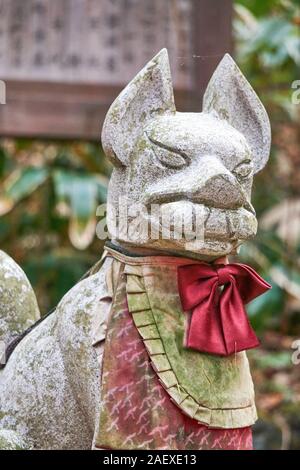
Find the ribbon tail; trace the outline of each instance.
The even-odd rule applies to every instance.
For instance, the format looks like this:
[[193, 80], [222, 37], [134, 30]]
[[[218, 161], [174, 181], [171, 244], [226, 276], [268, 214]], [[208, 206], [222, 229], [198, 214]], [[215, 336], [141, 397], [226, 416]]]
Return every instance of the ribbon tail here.
[[227, 355], [227, 351], [224, 339], [223, 330], [219, 312], [218, 300], [216, 297], [217, 283], [215, 283], [212, 288], [209, 296], [200, 304], [195, 307], [192, 313], [187, 338], [186, 346], [193, 349], [215, 355]]
[[243, 303], [234, 280], [225, 287], [220, 300], [220, 315], [226, 351], [226, 355], [232, 354], [259, 346], [259, 341], [254, 331], [251, 326]]

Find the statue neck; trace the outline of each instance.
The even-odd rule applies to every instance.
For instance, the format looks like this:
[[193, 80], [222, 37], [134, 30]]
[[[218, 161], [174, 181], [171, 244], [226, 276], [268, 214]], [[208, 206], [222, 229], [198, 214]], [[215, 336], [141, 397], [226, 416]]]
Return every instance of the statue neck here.
[[202, 261], [207, 263], [228, 264], [228, 256], [219, 257], [207, 256], [196, 253], [190, 252], [180, 252], [173, 250], [167, 251], [169, 250], [150, 249], [152, 248], [141, 247], [129, 243], [112, 240], [106, 243], [106, 245], [128, 256], [138, 256], [136, 257], [145, 256], [172, 256], [188, 258], [194, 259], [198, 261]]

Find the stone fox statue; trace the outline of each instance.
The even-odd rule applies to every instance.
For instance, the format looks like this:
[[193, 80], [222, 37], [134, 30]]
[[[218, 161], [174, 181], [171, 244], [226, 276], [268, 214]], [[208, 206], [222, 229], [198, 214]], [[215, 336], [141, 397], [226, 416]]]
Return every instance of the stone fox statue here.
[[[243, 305], [269, 287], [250, 267], [238, 264], [227, 264], [226, 256], [236, 251], [241, 243], [255, 235], [257, 228], [255, 213], [250, 201], [253, 176], [267, 163], [270, 146], [270, 124], [264, 107], [230, 56], [226, 54], [213, 74], [205, 93], [202, 113], [176, 113], [167, 51], [163, 49], [138, 74], [119, 95], [107, 113], [102, 133], [102, 145], [114, 167], [109, 186], [107, 223], [112, 240], [107, 246], [100, 262], [64, 296], [55, 311], [24, 336], [11, 355], [0, 375], [0, 443], [5, 448], [17, 447], [41, 449], [223, 449], [251, 449], [251, 426], [256, 420], [253, 386], [245, 350], [258, 345], [257, 340], [246, 316]], [[190, 232], [179, 238], [172, 223], [169, 237], [151, 237], [151, 233], [134, 230], [116, 230], [116, 223], [125, 215], [131, 221], [130, 205], [143, 204], [142, 218], [153, 225], [161, 235], [165, 227], [156, 214], [149, 211], [152, 203], [167, 211], [171, 219], [188, 216], [192, 229], [198, 213], [203, 215], [203, 239], [193, 241]], [[0, 311], [1, 322], [9, 325], [14, 311]]]

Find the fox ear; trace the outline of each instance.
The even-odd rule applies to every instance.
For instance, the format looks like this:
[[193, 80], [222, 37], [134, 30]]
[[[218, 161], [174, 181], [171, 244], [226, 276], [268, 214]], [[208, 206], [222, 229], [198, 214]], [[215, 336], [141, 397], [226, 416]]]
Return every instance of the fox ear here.
[[170, 68], [167, 50], [162, 49], [136, 76], [119, 95], [111, 106], [106, 116], [103, 127], [101, 139], [105, 153], [115, 166], [127, 166], [131, 152], [146, 122], [158, 114], [176, 112], [174, 100]]
[[229, 54], [226, 54], [217, 67], [206, 89], [203, 100], [203, 111], [208, 113], [213, 111], [217, 113], [221, 119], [225, 120], [231, 125], [245, 136], [251, 149], [254, 163], [254, 171], [258, 173], [265, 165], [269, 157], [271, 138], [270, 122], [265, 109], [255, 92]]

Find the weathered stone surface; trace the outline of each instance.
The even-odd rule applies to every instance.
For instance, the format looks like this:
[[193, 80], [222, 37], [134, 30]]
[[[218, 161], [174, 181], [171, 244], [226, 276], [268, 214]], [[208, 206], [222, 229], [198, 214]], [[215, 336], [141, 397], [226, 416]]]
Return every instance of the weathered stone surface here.
[[14, 431], [32, 447], [39, 449], [91, 448], [99, 401], [99, 378], [100, 370], [97, 356], [102, 354], [101, 343], [96, 350], [92, 345], [92, 323], [94, 315], [101, 316], [99, 300], [106, 286], [105, 279], [106, 265], [100, 272], [79, 283], [64, 296], [55, 313], [46, 319], [27, 336], [19, 344], [10, 358], [5, 368], [0, 373], [0, 428]]
[[40, 315], [36, 298], [32, 288], [25, 274], [19, 266], [14, 262], [12, 258], [2, 251], [0, 251], [0, 339], [6, 343], [14, 336], [21, 333], [39, 319]]
[[[206, 259], [214, 259], [232, 252], [245, 240], [255, 235], [257, 226], [255, 214], [250, 202], [253, 174], [264, 166], [268, 157], [270, 141], [269, 121], [261, 103], [230, 57], [226, 56], [221, 62], [212, 79], [205, 95], [203, 113], [176, 113], [167, 53], [163, 49], [133, 80], [114, 102], [107, 116], [103, 129], [102, 139], [105, 152], [115, 166], [110, 183], [108, 199], [108, 217], [109, 229], [114, 236], [113, 217], [120, 196], [128, 197], [117, 211], [118, 218], [128, 204], [143, 203], [148, 209], [153, 202], [173, 216], [186, 214], [191, 209], [189, 216], [192, 226], [197, 213], [202, 216], [205, 231], [203, 243], [192, 245], [183, 238], [175, 238], [175, 228], [171, 228], [171, 238], [152, 240], [147, 232], [134, 237], [136, 231], [116, 233], [115, 241], [130, 246], [147, 248]], [[0, 447], [24, 446], [41, 449], [90, 448], [98, 424], [100, 377], [106, 319], [111, 299], [110, 265], [107, 259], [99, 272], [80, 282], [64, 296], [56, 311], [24, 338], [14, 351], [0, 377]], [[0, 324], [1, 335], [6, 338], [24, 329], [38, 317], [37, 306], [28, 282], [10, 259], [4, 256], [0, 282], [1, 295]], [[163, 228], [158, 217], [147, 212], [141, 216], [148, 222], [152, 221], [161, 233]], [[135, 216], [129, 213], [128, 220]]]
[[24, 440], [13, 431], [7, 430], [0, 430], [0, 450], [27, 450], [28, 446]]
[[[132, 81], [112, 104], [105, 121], [102, 134], [102, 140], [105, 151], [115, 167], [110, 183], [108, 199], [108, 227], [114, 239], [118, 241], [155, 249], [173, 251], [177, 253], [190, 251], [198, 254], [200, 258], [214, 258], [230, 253], [244, 241], [255, 235], [257, 227], [254, 209], [251, 205], [251, 190], [254, 173], [260, 170], [265, 164], [269, 155], [270, 141], [270, 124], [265, 110], [259, 99], [230, 56], [226, 55], [217, 68], [207, 88], [205, 95], [202, 113], [176, 113], [167, 52], [163, 49]], [[116, 233], [111, 215], [116, 211], [118, 217], [125, 212], [125, 206], [131, 207], [139, 203], [144, 204], [148, 211], [143, 213], [141, 218], [161, 227], [156, 215], [150, 214], [150, 204], [157, 203], [162, 210], [170, 210], [171, 217], [183, 216], [190, 203], [193, 216], [201, 210], [204, 232], [204, 242], [195, 249], [186, 248], [186, 238], [177, 239], [172, 230], [170, 239], [153, 240], [145, 231], [137, 236], [136, 230]], [[118, 197], [123, 197], [122, 205], [118, 208]]]
[[219, 117], [227, 122], [244, 136], [249, 144], [254, 166], [254, 172], [260, 171], [265, 165], [269, 157], [271, 137], [271, 131], [268, 116], [263, 106], [258, 97], [228, 53], [226, 54], [213, 75], [205, 93], [203, 101], [203, 111], [206, 113], [216, 112]]

